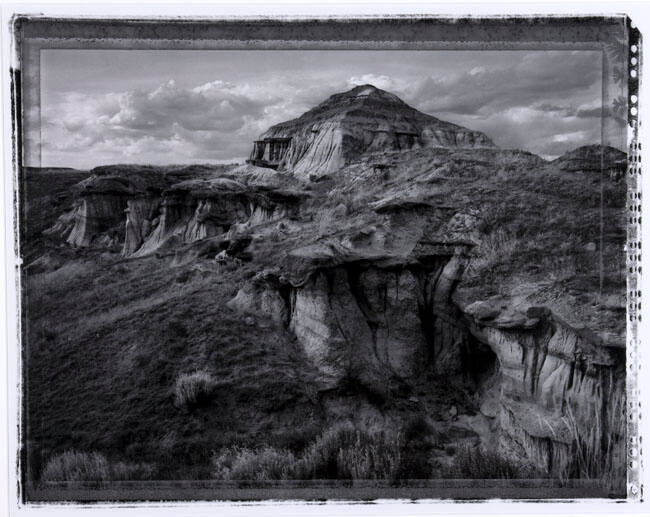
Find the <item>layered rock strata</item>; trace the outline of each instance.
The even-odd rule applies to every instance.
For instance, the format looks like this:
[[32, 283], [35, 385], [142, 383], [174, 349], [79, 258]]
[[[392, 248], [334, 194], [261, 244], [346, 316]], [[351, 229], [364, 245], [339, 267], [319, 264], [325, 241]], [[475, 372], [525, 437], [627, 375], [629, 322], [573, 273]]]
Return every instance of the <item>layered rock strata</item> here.
[[[525, 310], [511, 308], [507, 300], [496, 298], [488, 301], [468, 303], [458, 300], [472, 335], [492, 349], [499, 361], [499, 405], [486, 403], [481, 409], [486, 416], [497, 419], [500, 431], [500, 448], [504, 454], [529, 457], [543, 470], [557, 475], [566, 474], [579, 456], [587, 451], [609, 455], [612, 468], [621, 468], [624, 457], [625, 420], [624, 413], [625, 355], [623, 349], [605, 346], [595, 335], [583, 329], [573, 328], [544, 307], [530, 307]], [[584, 458], [585, 464], [594, 458]]]
[[79, 247], [121, 247], [123, 256], [144, 256], [163, 249], [200, 240], [227, 232], [235, 224], [241, 229], [293, 216], [298, 212], [301, 200], [304, 196], [297, 192], [263, 187], [248, 187], [241, 183], [225, 178], [216, 178], [209, 180], [189, 180], [176, 183], [164, 189], [144, 187], [132, 178], [112, 177], [93, 177], [81, 187], [79, 195], [72, 210], [64, 213], [46, 233], [63, 237], [69, 244]]
[[409, 257], [382, 255], [313, 257], [312, 269], [305, 269], [305, 257], [301, 253], [301, 274], [261, 273], [229, 303], [230, 308], [269, 317], [293, 331], [306, 354], [320, 371], [325, 389], [350, 381], [384, 394], [416, 379], [424, 373], [452, 377], [458, 373], [469, 375], [475, 382], [481, 413], [490, 420], [497, 433], [501, 453], [554, 476], [575, 475], [576, 469], [588, 469], [595, 456], [617, 471], [624, 469], [624, 351], [606, 346], [586, 330], [573, 328], [543, 307], [513, 308], [508, 300], [498, 298], [473, 303], [454, 294], [465, 267], [467, 245], [440, 245], [434, 253], [429, 245], [427, 254], [414, 254]]
[[72, 209], [61, 216], [51, 228], [45, 231], [46, 234], [60, 236], [73, 246], [80, 247], [100, 246], [105, 247], [117, 247], [122, 241], [124, 233], [124, 211], [130, 198], [145, 190], [146, 186], [142, 185], [143, 181], [137, 182], [121, 177], [109, 175], [94, 175], [75, 186], [76, 196]]
[[411, 149], [421, 147], [493, 147], [491, 140], [484, 134], [441, 120], [412, 108], [396, 96], [371, 85], [363, 85], [346, 92], [334, 95], [296, 119], [272, 126], [255, 141], [249, 162], [255, 165], [290, 171], [298, 177], [319, 176], [333, 172], [362, 155], [378, 151]]
[[379, 392], [385, 392], [401, 380], [412, 378], [422, 373], [426, 366], [432, 364], [437, 372], [458, 372], [464, 367], [463, 358], [469, 333], [455, 322], [455, 315], [449, 303], [449, 296], [464, 267], [462, 254], [454, 255], [454, 246], [441, 246], [442, 254], [413, 257], [407, 262], [393, 256], [367, 257], [352, 254], [330, 261], [320, 261], [312, 270], [289, 276], [268, 272], [260, 274], [229, 303], [231, 308], [265, 315], [286, 326], [294, 332], [306, 354], [321, 372], [324, 385], [334, 386], [343, 381], [351, 379]]

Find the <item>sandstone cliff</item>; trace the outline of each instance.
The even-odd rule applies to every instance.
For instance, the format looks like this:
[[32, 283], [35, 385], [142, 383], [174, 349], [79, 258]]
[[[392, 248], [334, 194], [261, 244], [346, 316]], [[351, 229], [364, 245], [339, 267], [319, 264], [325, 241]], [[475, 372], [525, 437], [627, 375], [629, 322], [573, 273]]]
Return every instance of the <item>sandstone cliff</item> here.
[[76, 195], [72, 209], [63, 214], [52, 227], [45, 231], [46, 234], [60, 236], [73, 246], [80, 247], [98, 246], [102, 247], [115, 248], [121, 245], [125, 230], [124, 223], [124, 212], [130, 199], [135, 198], [146, 198], [157, 194], [164, 188], [166, 183], [164, 175], [142, 174], [131, 176], [104, 171], [98, 168], [92, 176], [75, 186], [74, 190]]
[[260, 274], [240, 291], [230, 304], [233, 309], [264, 315], [292, 329], [307, 355], [321, 371], [323, 384], [330, 387], [351, 379], [376, 391], [384, 393], [393, 389], [399, 381], [411, 379], [423, 373], [426, 365], [433, 362], [437, 373], [460, 372], [463, 367], [464, 339], [468, 334], [455, 324], [453, 309], [450, 313], [449, 298], [462, 270], [463, 245], [440, 244], [436, 255], [429, 249], [405, 258], [399, 255], [337, 250], [321, 253], [314, 249], [296, 250], [297, 266], [288, 275], [268, 271]]

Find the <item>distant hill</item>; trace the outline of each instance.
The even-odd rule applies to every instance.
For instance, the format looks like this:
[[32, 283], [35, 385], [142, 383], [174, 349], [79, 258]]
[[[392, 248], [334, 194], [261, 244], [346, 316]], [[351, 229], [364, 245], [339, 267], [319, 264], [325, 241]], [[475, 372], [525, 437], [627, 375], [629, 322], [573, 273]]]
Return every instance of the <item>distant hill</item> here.
[[67, 167], [38, 167], [26, 166], [23, 170], [27, 173], [46, 173], [50, 172], [55, 173], [62, 173], [67, 172], [78, 173], [83, 171], [78, 169]]
[[600, 172], [601, 169], [615, 176], [625, 173], [627, 157], [625, 153], [613, 147], [596, 144], [579, 147], [579, 148], [569, 151], [551, 162], [561, 170], [571, 172]]

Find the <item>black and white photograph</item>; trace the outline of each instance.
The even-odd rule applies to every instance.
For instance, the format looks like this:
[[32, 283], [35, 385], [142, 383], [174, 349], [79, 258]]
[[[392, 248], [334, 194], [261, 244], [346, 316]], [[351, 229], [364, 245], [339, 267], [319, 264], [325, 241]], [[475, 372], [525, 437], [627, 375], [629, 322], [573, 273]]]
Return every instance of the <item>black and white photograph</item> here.
[[25, 16], [12, 20], [17, 51], [12, 83], [14, 113], [15, 217], [20, 391], [17, 477], [22, 504], [158, 501], [371, 501], [377, 499], [522, 500], [607, 499], [626, 502], [640, 497], [635, 402], [638, 391], [626, 363], [636, 345], [640, 204], [637, 116], [641, 36], [626, 15], [576, 17], [392, 18], [305, 20], [83, 20]]

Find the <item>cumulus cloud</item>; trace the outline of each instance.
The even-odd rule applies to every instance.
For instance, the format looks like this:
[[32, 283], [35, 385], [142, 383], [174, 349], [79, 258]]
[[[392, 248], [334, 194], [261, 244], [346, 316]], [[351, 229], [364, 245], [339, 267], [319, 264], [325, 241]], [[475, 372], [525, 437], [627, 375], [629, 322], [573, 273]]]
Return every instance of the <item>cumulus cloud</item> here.
[[139, 90], [99, 95], [73, 93], [61, 94], [55, 103], [44, 107], [41, 118], [43, 150], [64, 160], [67, 154], [85, 153], [90, 167], [100, 155], [104, 161], [127, 159], [151, 163], [166, 163], [192, 161], [215, 161], [228, 160], [245, 155], [251, 139], [268, 117], [268, 103], [274, 100], [240, 92], [241, 87], [220, 81], [201, 85], [191, 89], [178, 87], [174, 81], [170, 81], [150, 91]]
[[416, 108], [445, 120], [485, 132], [501, 147], [525, 149], [550, 159], [582, 145], [601, 141], [601, 118], [608, 115], [608, 110], [601, 107], [601, 92], [602, 84], [601, 69], [594, 53], [584, 52], [565, 53], [561, 56], [554, 52], [526, 53], [522, 59], [513, 59], [512, 63], [491, 67], [480, 66], [442, 76], [432, 75], [405, 85], [400, 93], [404, 99]]
[[484, 132], [502, 147], [526, 149], [546, 157], [553, 157], [577, 146], [600, 141], [601, 69], [593, 52], [530, 52], [489, 66], [473, 64], [442, 69], [398, 68], [385, 65], [386, 73], [367, 72], [351, 73], [331, 68], [321, 69], [318, 62], [301, 72], [269, 74], [259, 77], [216, 79], [198, 84], [180, 84], [172, 79], [147, 87], [105, 92], [64, 90], [51, 92], [41, 109], [41, 146], [44, 164], [89, 167], [103, 163], [130, 162], [160, 164], [173, 163], [239, 161], [249, 154], [251, 141], [273, 124], [296, 117], [334, 93], [368, 83], [396, 94], [415, 108], [443, 119]]
[[[189, 88], [179, 87], [173, 79], [152, 89], [102, 94], [63, 92], [42, 109], [41, 118], [42, 148], [48, 164], [59, 164], [75, 162], [77, 166], [90, 167], [100, 163], [131, 161], [156, 164], [198, 162], [218, 162], [242, 160], [250, 151], [251, 142], [271, 125], [298, 116], [333, 92], [328, 90], [333, 86], [326, 83], [307, 85], [276, 80], [259, 83], [246, 83], [234, 84], [219, 80]], [[343, 89], [345, 84], [335, 84], [336, 88]]]
[[488, 68], [479, 67], [466, 72], [440, 78], [431, 77], [416, 86], [412, 94], [413, 100], [426, 110], [437, 112], [450, 112], [468, 114], [490, 113], [500, 109], [535, 105], [540, 103], [565, 102], [569, 99], [584, 97], [593, 99], [600, 85], [600, 69], [595, 65], [593, 53], [572, 53], [571, 59], [559, 59], [554, 52], [525, 54], [522, 59], [513, 60], [512, 65]]
[[361, 85], [367, 84], [371, 84], [381, 89], [392, 91], [399, 91], [404, 89], [405, 85], [395, 78], [386, 75], [364, 74], [363, 75], [350, 77], [347, 82], [350, 88]]

